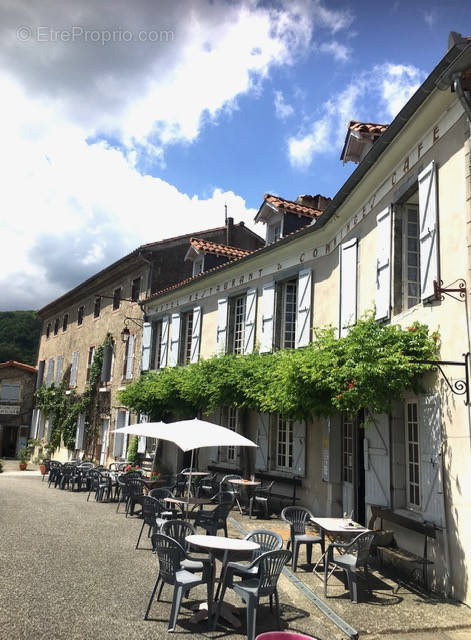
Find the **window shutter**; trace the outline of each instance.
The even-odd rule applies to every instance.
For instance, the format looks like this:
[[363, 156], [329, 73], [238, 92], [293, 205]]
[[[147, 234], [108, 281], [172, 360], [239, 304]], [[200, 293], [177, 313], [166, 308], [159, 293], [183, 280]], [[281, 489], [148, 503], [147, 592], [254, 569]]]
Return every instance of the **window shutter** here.
[[[124, 459], [124, 461], [127, 457], [128, 435], [123, 435], [122, 447], [122, 451], [120, 455], [120, 457]], [[131, 412], [127, 411], [125, 413], [125, 417], [123, 426], [128, 426], [128, 425], [130, 421], [130, 413]]]
[[81, 413], [78, 416], [77, 421], [76, 436], [75, 449], [84, 449], [85, 421], [85, 414]]
[[127, 345], [127, 353], [125, 375], [125, 379], [131, 379], [133, 375], [134, 350], [135, 342], [135, 336], [131, 333], [128, 338]]
[[61, 355], [57, 357], [57, 363], [55, 377], [54, 382], [55, 386], [59, 386], [61, 382], [63, 363], [64, 357]]
[[54, 358], [50, 358], [48, 361], [48, 366], [46, 378], [46, 387], [50, 387], [52, 383], [53, 379], [54, 369]]
[[41, 359], [38, 366], [38, 370], [36, 382], [36, 389], [38, 389], [43, 383], [45, 365], [45, 361]]
[[38, 420], [38, 428], [37, 435], [38, 439], [42, 439], [45, 435], [45, 431], [46, 419], [43, 413], [41, 412], [40, 412]]
[[71, 371], [70, 376], [70, 387], [75, 387], [77, 383], [77, 375], [78, 367], [79, 353], [78, 351], [74, 351], [72, 355]]
[[104, 345], [102, 366], [100, 379], [102, 383], [106, 383], [110, 381], [111, 377], [111, 370], [113, 354], [113, 346], [108, 343]]
[[193, 308], [193, 320], [192, 333], [191, 344], [190, 363], [194, 363], [198, 361], [199, 357], [200, 349], [201, 329], [202, 315], [202, 307], [198, 306]]
[[271, 282], [263, 285], [262, 306], [262, 319], [260, 353], [270, 352], [273, 347], [274, 314], [275, 310], [275, 282]]
[[39, 414], [39, 410], [35, 408], [33, 411], [31, 424], [30, 435], [31, 438], [38, 438], [38, 434]]
[[[123, 447], [123, 441], [125, 437], [125, 434], [114, 432], [113, 455], [115, 457], [122, 457]], [[116, 429], [123, 428], [126, 424], [126, 412], [119, 410], [116, 415]]]
[[175, 313], [171, 315], [170, 338], [170, 344], [169, 353], [168, 366], [173, 367], [178, 364], [179, 348], [180, 337], [181, 317], [179, 313]]
[[311, 323], [311, 308], [312, 286], [312, 269], [307, 269], [299, 272], [298, 278], [297, 295], [296, 337], [295, 342], [296, 348], [308, 345], [310, 341]]
[[436, 394], [419, 396], [419, 405], [420, 429], [419, 433], [420, 459], [422, 511], [424, 521], [431, 522], [441, 527], [445, 526], [442, 506], [442, 440], [440, 395]]
[[257, 433], [256, 442], [258, 446], [256, 450], [255, 469], [261, 471], [268, 470], [269, 440], [269, 425], [270, 415], [267, 413], [258, 413]]
[[389, 207], [377, 216], [377, 255], [376, 278], [376, 311], [375, 316], [376, 320], [388, 319], [390, 316], [390, 312], [391, 252], [391, 211]]
[[306, 423], [304, 422], [293, 422], [293, 473], [300, 476], [305, 476], [305, 459], [306, 437]]
[[340, 302], [339, 333], [340, 337], [347, 336], [349, 329], [356, 323], [357, 289], [357, 239], [354, 238], [341, 245], [340, 250]]
[[167, 366], [168, 348], [169, 319], [169, 316], [164, 316], [162, 319], [161, 340], [160, 347], [160, 368], [164, 368]]
[[373, 505], [390, 507], [390, 461], [389, 416], [386, 414], [379, 415], [371, 416], [372, 420], [365, 429], [365, 435], [363, 443], [364, 451], [365, 485], [365, 502]]
[[223, 354], [226, 352], [227, 334], [228, 301], [227, 297], [218, 300], [217, 327], [216, 348], [218, 354]]
[[256, 313], [257, 299], [257, 289], [253, 288], [248, 290], [246, 295], [245, 314], [244, 349], [244, 354], [248, 354], [252, 353], [254, 349], [255, 339]]
[[433, 284], [434, 280], [439, 281], [438, 224], [438, 206], [437, 197], [436, 166], [433, 161], [418, 175], [419, 193], [420, 250], [421, 294], [421, 300], [423, 301], [428, 299], [434, 295], [434, 288]]
[[138, 447], [137, 452], [140, 454], [144, 454], [146, 450], [146, 437], [144, 436], [139, 436], [138, 439]]
[[146, 321], [143, 325], [142, 341], [141, 364], [141, 371], [148, 371], [150, 366], [151, 337], [152, 331], [152, 324]]

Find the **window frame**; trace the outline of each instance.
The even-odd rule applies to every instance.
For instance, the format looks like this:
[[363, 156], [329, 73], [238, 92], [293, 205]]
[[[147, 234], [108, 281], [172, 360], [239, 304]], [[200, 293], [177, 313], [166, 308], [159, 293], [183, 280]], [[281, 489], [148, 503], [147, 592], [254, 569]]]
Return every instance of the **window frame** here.
[[245, 326], [246, 304], [247, 295], [245, 293], [231, 298], [231, 311], [230, 315], [231, 323], [231, 333], [230, 352], [236, 354], [244, 354], [245, 334]]
[[355, 418], [353, 414], [349, 413], [343, 413], [341, 422], [342, 426], [341, 457], [341, 473], [342, 483], [347, 482], [345, 483], [353, 484], [354, 480], [354, 448], [355, 426]]
[[[131, 281], [131, 300], [132, 302], [136, 302], [140, 299], [141, 289], [141, 280], [142, 280], [141, 276], [138, 276]], [[137, 294], [136, 292], [137, 289]]]
[[67, 313], [65, 313], [63, 317], [62, 326], [62, 332], [66, 332], [68, 327], [69, 314]]
[[112, 309], [112, 311], [116, 311], [120, 309], [121, 301], [121, 297], [122, 287], [120, 286], [121, 287], [116, 287], [113, 292]]
[[58, 335], [60, 322], [60, 318], [61, 317], [57, 316], [54, 322], [53, 335], [56, 336]]
[[95, 298], [93, 315], [94, 319], [96, 319], [100, 317], [101, 309], [101, 296], [96, 296]]
[[[295, 462], [294, 455], [294, 420], [283, 418], [280, 414], [276, 414], [275, 419], [275, 436], [274, 440], [275, 452], [274, 458], [275, 462], [274, 468], [278, 471], [292, 473], [294, 469]], [[284, 463], [279, 461], [284, 458]], [[283, 438], [279, 437], [283, 434]]]
[[[405, 427], [404, 440], [405, 472], [405, 482], [406, 486], [405, 495], [405, 503], [408, 510], [422, 512], [421, 460], [420, 433], [420, 411], [418, 399], [407, 398], [404, 404], [404, 429]], [[415, 420], [409, 420], [409, 407], [415, 407]], [[415, 440], [409, 437], [410, 431], [409, 426], [415, 426]], [[411, 464], [416, 468], [416, 478], [411, 478]], [[415, 495], [415, 502], [411, 502], [411, 487], [414, 491]]]
[[49, 321], [46, 326], [46, 339], [48, 339], [50, 338], [51, 330], [51, 324]]
[[82, 305], [78, 307], [77, 312], [77, 326], [82, 326], [84, 318], [85, 312], [85, 307], [86, 306]]
[[[280, 309], [280, 331], [279, 340], [280, 348], [295, 348], [296, 344], [297, 307], [298, 283], [297, 279], [292, 279], [279, 283], [281, 304]], [[288, 322], [287, 315], [287, 300], [288, 292], [287, 290], [289, 286], [294, 288], [294, 298], [290, 303], [292, 308], [290, 321], [292, 325], [291, 332], [292, 336], [291, 340], [288, 341], [286, 336], [288, 332], [287, 327]]]
[[190, 364], [191, 360], [192, 341], [194, 312], [193, 308], [183, 313], [182, 331], [180, 345], [180, 349], [181, 351], [179, 360], [181, 364], [186, 365]]
[[[18, 382], [11, 382], [7, 380], [2, 380], [0, 386], [0, 403], [4, 404], [8, 403], [19, 404], [21, 400], [21, 384]], [[3, 395], [5, 387], [13, 388], [17, 389], [17, 398], [4, 398]]]
[[[405, 203], [402, 207], [402, 278], [401, 282], [402, 296], [402, 309], [406, 311], [418, 305], [421, 301], [421, 275], [420, 252], [420, 228], [419, 205]], [[417, 272], [416, 280], [409, 280], [409, 268], [415, 268]], [[415, 224], [417, 231], [416, 236], [409, 236], [409, 224]], [[417, 294], [414, 296], [409, 296], [409, 284], [417, 286]], [[409, 256], [416, 253], [417, 259], [417, 265], [409, 265]], [[415, 241], [416, 245], [415, 251], [410, 250], [410, 240]], [[411, 222], [408, 215], [413, 212], [417, 219]], [[414, 298], [413, 302], [409, 302], [409, 298]]]

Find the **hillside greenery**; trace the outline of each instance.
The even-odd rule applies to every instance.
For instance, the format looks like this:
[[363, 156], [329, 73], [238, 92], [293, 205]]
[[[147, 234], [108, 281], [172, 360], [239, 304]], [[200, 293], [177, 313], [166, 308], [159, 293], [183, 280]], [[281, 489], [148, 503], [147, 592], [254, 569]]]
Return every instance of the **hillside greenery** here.
[[40, 335], [40, 329], [41, 323], [35, 311], [5, 311], [0, 313], [0, 362], [4, 362], [10, 360], [15, 360], [27, 364], [35, 366], [37, 363], [37, 357]]

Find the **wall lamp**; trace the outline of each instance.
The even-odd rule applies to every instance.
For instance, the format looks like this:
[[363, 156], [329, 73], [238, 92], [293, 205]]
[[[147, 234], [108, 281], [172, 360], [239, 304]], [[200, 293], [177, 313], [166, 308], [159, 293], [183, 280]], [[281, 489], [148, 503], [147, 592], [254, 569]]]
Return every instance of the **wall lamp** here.
[[130, 335], [130, 331], [128, 325], [130, 321], [137, 325], [137, 326], [142, 329], [144, 325], [144, 323], [148, 321], [145, 315], [143, 318], [136, 318], [125, 316], [124, 321], [124, 326], [121, 332], [121, 339], [124, 343], [128, 341]]

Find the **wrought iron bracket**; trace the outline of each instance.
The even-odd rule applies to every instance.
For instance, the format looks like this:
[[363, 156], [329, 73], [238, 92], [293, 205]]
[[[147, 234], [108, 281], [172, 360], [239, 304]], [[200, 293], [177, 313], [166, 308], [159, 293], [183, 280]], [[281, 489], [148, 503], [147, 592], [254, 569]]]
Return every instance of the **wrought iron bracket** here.
[[[465, 301], [466, 297], [466, 283], [464, 279], [457, 279], [449, 285], [447, 287], [443, 287], [443, 280], [438, 281], [436, 280], [433, 281], [434, 291], [434, 296], [435, 300], [444, 300], [444, 294], [448, 295], [458, 301]], [[456, 284], [458, 288], [453, 288], [451, 287]], [[452, 294], [457, 293], [459, 297]]]
[[[470, 377], [469, 370], [470, 372], [471, 353], [468, 352], [464, 354], [463, 353], [464, 361], [447, 361], [431, 360], [415, 361], [420, 364], [427, 364], [435, 366], [438, 368], [451, 392], [457, 395], [465, 395], [465, 405], [470, 405]], [[464, 379], [461, 378], [453, 382], [450, 381], [442, 367], [444, 366], [458, 366], [464, 368]]]

